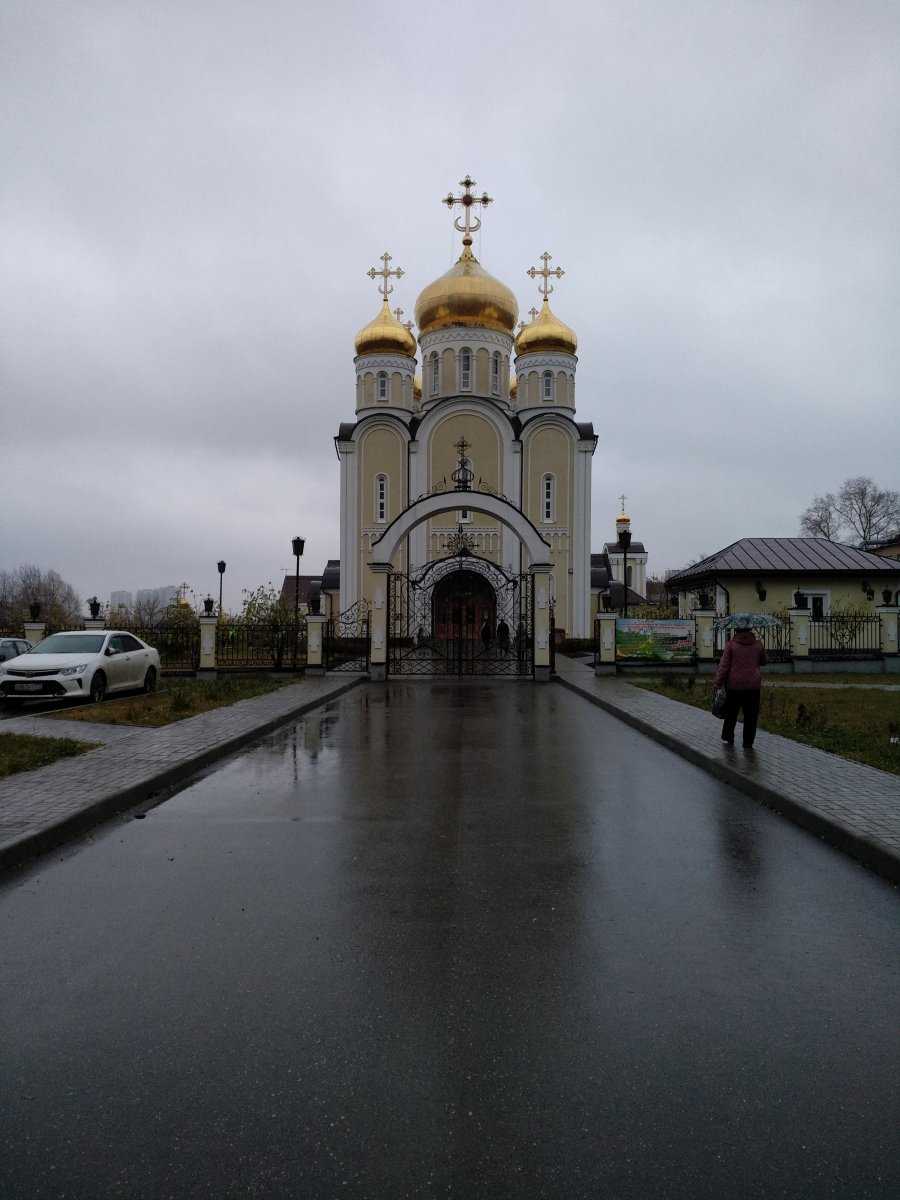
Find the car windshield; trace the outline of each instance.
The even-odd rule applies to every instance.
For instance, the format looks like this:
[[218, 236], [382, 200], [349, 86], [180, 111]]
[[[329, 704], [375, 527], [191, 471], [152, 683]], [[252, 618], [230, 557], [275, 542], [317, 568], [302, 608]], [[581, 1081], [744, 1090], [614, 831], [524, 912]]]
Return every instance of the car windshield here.
[[31, 653], [36, 654], [100, 654], [106, 634], [85, 634], [73, 635], [63, 634], [51, 635], [34, 647]]

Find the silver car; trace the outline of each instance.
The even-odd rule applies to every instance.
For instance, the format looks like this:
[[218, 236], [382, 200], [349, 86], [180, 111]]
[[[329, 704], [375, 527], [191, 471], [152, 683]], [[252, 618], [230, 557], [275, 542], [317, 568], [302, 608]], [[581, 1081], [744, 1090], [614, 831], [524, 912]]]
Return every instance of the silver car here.
[[0, 663], [26, 653], [31, 649], [33, 644], [24, 638], [2, 637], [0, 640]]
[[155, 690], [160, 673], [160, 660], [158, 652], [133, 634], [123, 631], [73, 631], [52, 634], [27, 652], [0, 664], [0, 698], [7, 701], [83, 697], [97, 703], [108, 693], [142, 688], [149, 692]]

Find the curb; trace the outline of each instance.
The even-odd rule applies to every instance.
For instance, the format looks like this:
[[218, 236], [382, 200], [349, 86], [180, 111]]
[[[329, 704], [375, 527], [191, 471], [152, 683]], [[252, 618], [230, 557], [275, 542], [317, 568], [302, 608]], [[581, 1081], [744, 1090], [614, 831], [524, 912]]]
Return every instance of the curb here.
[[555, 681], [694, 764], [824, 840], [856, 860], [893, 884], [900, 884], [900, 857], [883, 845], [875, 842], [834, 818], [824, 816], [770, 787], [750, 779], [724, 762], [716, 760], [613, 703], [557, 675]]
[[213, 763], [292, 720], [328, 703], [366, 681], [365, 676], [359, 676], [326, 695], [307, 701], [249, 730], [230, 738], [187, 761], [165, 769], [135, 785], [104, 796], [81, 809], [44, 828], [24, 834], [0, 847], [0, 871], [19, 865], [50, 850], [98, 825], [102, 820], [183, 783]]

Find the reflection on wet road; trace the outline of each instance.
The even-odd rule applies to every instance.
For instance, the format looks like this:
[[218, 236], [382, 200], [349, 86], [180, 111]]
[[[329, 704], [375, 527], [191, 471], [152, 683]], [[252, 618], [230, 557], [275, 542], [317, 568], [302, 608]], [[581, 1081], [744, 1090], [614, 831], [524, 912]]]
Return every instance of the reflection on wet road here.
[[559, 687], [510, 682], [418, 683], [362, 687], [228, 762], [140, 820], [112, 823], [88, 842], [10, 881], [0, 893], [3, 1106], [0, 1112], [0, 1196], [23, 1197], [505, 1197], [889, 1197], [900, 1193], [896, 1016], [900, 968], [900, 908], [896, 891], [831, 849]]

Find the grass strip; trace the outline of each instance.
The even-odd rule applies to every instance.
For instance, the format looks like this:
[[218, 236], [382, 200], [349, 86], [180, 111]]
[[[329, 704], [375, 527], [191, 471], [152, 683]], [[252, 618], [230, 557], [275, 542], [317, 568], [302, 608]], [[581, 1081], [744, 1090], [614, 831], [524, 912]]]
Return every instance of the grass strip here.
[[0, 733], [0, 778], [42, 767], [62, 758], [73, 757], [95, 748], [98, 743], [87, 743], [68, 738], [50, 738], [12, 733]]
[[[863, 763], [900, 776], [900, 693], [851, 689], [806, 689], [768, 688], [763, 684], [759, 728], [838, 755], [849, 760]], [[710, 676], [672, 676], [665, 678], [631, 678], [629, 683], [707, 711], [711, 708], [713, 684]]]
[[221, 676], [209, 680], [168, 679], [164, 691], [108, 701], [102, 704], [81, 706], [45, 715], [47, 720], [83, 721], [92, 723], [130, 726], [159, 727], [247, 699], [266, 694], [298, 681], [301, 676], [289, 675], [259, 675]]

